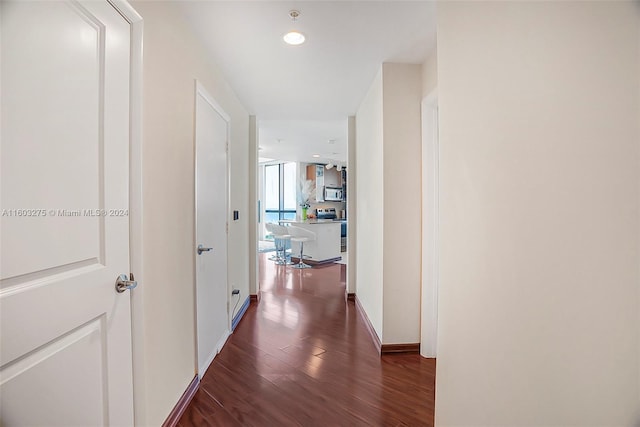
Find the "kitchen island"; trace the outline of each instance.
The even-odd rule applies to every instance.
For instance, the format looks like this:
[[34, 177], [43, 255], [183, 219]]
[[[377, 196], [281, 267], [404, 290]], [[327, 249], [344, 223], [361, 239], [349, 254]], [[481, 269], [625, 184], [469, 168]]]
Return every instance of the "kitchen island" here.
[[[291, 220], [285, 220], [279, 221], [285, 225], [290, 225], [302, 228], [313, 232], [316, 236], [316, 240], [304, 243], [304, 262], [312, 265], [328, 263], [341, 260], [341, 223], [332, 220], [314, 219], [301, 221]], [[300, 243], [291, 241], [292, 257], [297, 260], [300, 250]]]

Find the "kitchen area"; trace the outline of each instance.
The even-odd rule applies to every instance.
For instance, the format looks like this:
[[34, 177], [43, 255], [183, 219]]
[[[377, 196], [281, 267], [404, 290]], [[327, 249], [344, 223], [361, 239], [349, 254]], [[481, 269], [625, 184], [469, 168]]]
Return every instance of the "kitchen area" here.
[[[304, 262], [311, 265], [325, 265], [331, 263], [347, 264], [347, 211], [348, 197], [347, 178], [348, 128], [346, 119], [315, 121], [308, 120], [286, 121], [263, 119], [259, 121], [258, 138], [258, 228], [259, 252], [275, 252], [274, 234], [267, 230], [266, 224], [294, 226], [310, 231], [315, 237], [304, 243]], [[287, 244], [293, 260], [299, 256], [299, 245], [295, 238]]]
[[315, 203], [311, 203], [311, 215], [318, 220], [330, 220], [338, 222], [341, 224], [340, 242], [341, 252], [345, 252], [347, 243], [346, 237], [347, 229], [346, 204], [347, 202], [347, 168], [340, 165], [311, 164], [306, 166], [306, 180], [315, 183], [315, 195]]
[[[266, 229], [265, 223], [273, 223], [296, 226], [308, 230], [316, 237], [304, 244], [304, 262], [311, 265], [323, 264], [336, 262], [346, 264], [347, 256], [347, 220], [346, 215], [347, 193], [347, 173], [346, 166], [337, 161], [333, 163], [271, 162], [260, 166], [260, 192], [264, 203], [259, 203], [262, 221], [259, 228], [261, 253], [269, 250], [272, 237]], [[299, 254], [299, 243], [294, 240], [290, 245], [292, 260], [297, 261]], [[283, 194], [278, 203], [279, 209], [275, 209], [275, 192]], [[294, 179], [295, 181], [295, 208], [292, 202]], [[280, 174], [274, 173], [278, 167]], [[276, 184], [276, 174], [280, 179]]]

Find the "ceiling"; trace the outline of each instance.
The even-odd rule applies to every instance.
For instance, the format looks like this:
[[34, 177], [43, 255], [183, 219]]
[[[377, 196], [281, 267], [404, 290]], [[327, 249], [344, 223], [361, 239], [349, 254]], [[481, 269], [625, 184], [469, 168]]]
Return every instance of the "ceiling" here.
[[339, 120], [313, 121], [307, 120], [261, 120], [259, 132], [259, 158], [264, 159], [279, 159], [293, 161], [328, 163], [346, 165], [347, 153], [347, 118]]
[[[178, 5], [247, 110], [259, 120], [260, 157], [280, 158], [288, 160], [313, 161], [312, 154], [339, 156], [339, 160], [346, 160], [347, 117], [355, 114], [382, 62], [422, 63], [434, 48], [436, 34], [435, 1], [343, 1], [179, 1]], [[283, 42], [282, 35], [294, 28], [306, 35], [307, 41], [299, 46], [289, 46]], [[300, 10], [300, 16], [294, 24], [288, 15], [290, 9]], [[334, 144], [328, 144], [328, 139], [335, 139]]]

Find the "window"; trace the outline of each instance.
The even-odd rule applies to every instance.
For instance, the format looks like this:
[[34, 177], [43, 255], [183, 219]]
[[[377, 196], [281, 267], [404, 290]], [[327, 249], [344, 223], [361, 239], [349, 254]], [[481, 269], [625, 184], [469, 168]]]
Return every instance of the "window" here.
[[280, 220], [295, 219], [296, 213], [296, 163], [292, 162], [265, 166], [265, 223], [276, 223]]

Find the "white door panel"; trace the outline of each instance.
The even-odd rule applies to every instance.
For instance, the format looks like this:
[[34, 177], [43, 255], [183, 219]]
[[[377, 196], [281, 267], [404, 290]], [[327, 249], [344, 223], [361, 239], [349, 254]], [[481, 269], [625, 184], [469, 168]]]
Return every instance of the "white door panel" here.
[[[45, 422], [49, 425], [108, 425], [108, 410], [105, 406], [106, 367], [102, 351], [106, 344], [104, 340], [105, 317], [101, 317], [71, 333], [56, 340], [43, 348], [32, 353], [4, 370], [3, 374], [2, 399], [3, 407], [11, 410], [3, 410], [3, 425], [43, 425], [43, 414], [35, 408], [33, 402], [48, 402]], [[70, 365], [82, 376], [82, 388], [67, 387], [66, 374]], [[34, 385], [39, 383], [41, 378], [47, 378], [47, 384], [43, 387]], [[59, 394], [58, 390], [67, 390]]]
[[128, 220], [130, 25], [107, 1], [68, 2], [58, 1], [34, 2], [1, 2], [1, 100], [0, 263], [0, 401], [3, 425], [132, 425], [131, 333], [129, 293], [117, 294], [114, 288], [117, 275], [129, 272], [129, 224]]
[[[3, 121], [2, 138], [8, 142], [2, 146], [2, 206], [73, 210], [100, 206], [98, 189], [102, 168], [98, 166], [102, 160], [100, 118], [101, 76], [104, 66], [98, 59], [98, 45], [104, 37], [104, 30], [91, 21], [90, 12], [58, 1], [47, 6], [40, 2], [19, 4], [11, 2], [3, 5], [2, 56], [2, 73]], [[93, 259], [97, 263], [100, 256], [99, 219], [87, 217], [58, 218], [50, 215], [45, 217], [2, 218], [13, 225], [2, 230], [6, 240], [12, 242], [11, 250], [3, 250], [2, 279]], [[48, 256], [29, 256], [30, 249], [35, 247]], [[77, 245], [59, 245], [61, 235]], [[64, 137], [64, 144], [50, 143], [53, 136]], [[55, 46], [57, 55], [51, 54]]]
[[229, 334], [229, 320], [227, 302], [227, 238], [226, 227], [228, 206], [227, 199], [227, 167], [226, 146], [228, 135], [228, 118], [199, 84], [196, 91], [196, 245], [201, 244], [205, 247], [211, 247], [212, 251], [204, 252], [196, 257], [196, 279], [198, 354], [198, 368], [201, 378], [215, 356], [220, 350]]

